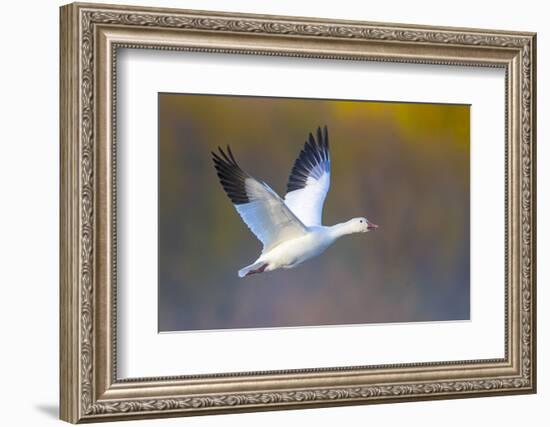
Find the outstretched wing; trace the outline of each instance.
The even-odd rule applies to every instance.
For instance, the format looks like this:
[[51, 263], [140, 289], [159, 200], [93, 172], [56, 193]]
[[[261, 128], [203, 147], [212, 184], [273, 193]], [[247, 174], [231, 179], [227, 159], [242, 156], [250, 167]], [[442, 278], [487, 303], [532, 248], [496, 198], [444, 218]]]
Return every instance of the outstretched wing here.
[[226, 154], [220, 147], [218, 153], [212, 152], [213, 160], [219, 180], [228, 196], [231, 200], [240, 216], [250, 229], [263, 244], [263, 253], [268, 251], [283, 241], [307, 234], [307, 229], [285, 204], [283, 200], [266, 184], [258, 181], [240, 168], [228, 145]]
[[328, 134], [326, 125], [323, 130], [319, 127], [317, 131], [317, 139], [310, 133], [308, 138], [293, 167], [287, 186], [287, 193], [285, 197], [285, 203], [296, 216], [307, 226], [320, 226], [322, 222], [322, 215], [323, 205], [330, 186], [330, 159]]

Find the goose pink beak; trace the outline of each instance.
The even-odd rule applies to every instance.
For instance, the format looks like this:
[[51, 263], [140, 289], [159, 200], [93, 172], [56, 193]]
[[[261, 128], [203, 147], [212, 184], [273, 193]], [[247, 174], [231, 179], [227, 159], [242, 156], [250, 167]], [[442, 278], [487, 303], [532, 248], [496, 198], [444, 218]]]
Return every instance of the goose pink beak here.
[[373, 223], [369, 221], [367, 225], [367, 228], [370, 232], [370, 230], [376, 230], [378, 227], [378, 225]]

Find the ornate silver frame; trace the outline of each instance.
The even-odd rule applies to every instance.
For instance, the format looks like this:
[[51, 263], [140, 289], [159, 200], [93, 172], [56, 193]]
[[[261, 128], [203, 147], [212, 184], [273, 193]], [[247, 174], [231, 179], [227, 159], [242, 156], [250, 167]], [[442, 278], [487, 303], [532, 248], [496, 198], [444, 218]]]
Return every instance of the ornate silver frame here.
[[[236, 14], [90, 4], [72, 4], [61, 7], [60, 135], [61, 139], [60, 348], [61, 419], [74, 423], [83, 422], [265, 410], [481, 396], [536, 392], [535, 288], [536, 187], [535, 182], [535, 33], [433, 27], [288, 17]], [[503, 359], [246, 373], [185, 377], [118, 380], [116, 372], [116, 163], [115, 153], [116, 52], [118, 47], [143, 48], [378, 61], [502, 67], [506, 72], [506, 115], [506, 260], [505, 355]]]

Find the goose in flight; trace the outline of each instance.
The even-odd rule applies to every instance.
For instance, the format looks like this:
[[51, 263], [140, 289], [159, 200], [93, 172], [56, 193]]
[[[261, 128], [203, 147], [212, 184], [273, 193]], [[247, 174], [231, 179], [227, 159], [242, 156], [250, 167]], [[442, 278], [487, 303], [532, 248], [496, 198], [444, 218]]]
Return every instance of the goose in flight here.
[[237, 163], [229, 146], [226, 151], [218, 146], [219, 153], [212, 152], [213, 162], [222, 186], [242, 219], [255, 236], [263, 243], [263, 249], [260, 256], [254, 263], [239, 270], [238, 276], [242, 277], [274, 270], [292, 268], [320, 254], [339, 238], [347, 234], [368, 232], [379, 227], [364, 217], [358, 217], [342, 223], [331, 226], [322, 226], [322, 211], [324, 202], [330, 186], [330, 158], [327, 126], [317, 129], [317, 138], [310, 134], [293, 166], [287, 186], [287, 193], [284, 200], [264, 182], [259, 181], [241, 169]]

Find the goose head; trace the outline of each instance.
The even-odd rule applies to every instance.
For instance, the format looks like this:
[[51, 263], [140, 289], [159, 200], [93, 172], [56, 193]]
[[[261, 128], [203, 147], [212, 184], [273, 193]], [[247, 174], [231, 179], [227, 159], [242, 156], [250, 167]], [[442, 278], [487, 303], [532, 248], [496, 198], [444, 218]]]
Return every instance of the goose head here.
[[364, 217], [359, 217], [351, 219], [347, 222], [351, 232], [358, 233], [364, 233], [372, 231], [377, 229], [378, 225], [375, 224]]

